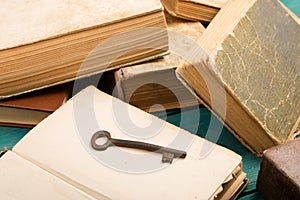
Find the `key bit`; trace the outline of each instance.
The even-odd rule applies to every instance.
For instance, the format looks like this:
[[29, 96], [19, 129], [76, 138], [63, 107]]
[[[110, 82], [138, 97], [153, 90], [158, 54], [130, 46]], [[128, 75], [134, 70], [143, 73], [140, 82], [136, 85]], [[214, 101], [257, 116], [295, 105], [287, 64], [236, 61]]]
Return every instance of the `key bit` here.
[[[91, 141], [91, 146], [96, 150], [103, 151], [107, 149], [108, 147], [113, 146], [117, 146], [122, 147], [139, 149], [157, 153], [163, 154], [162, 161], [164, 163], [172, 163], [174, 157], [175, 158], [185, 158], [187, 154], [185, 151], [178, 150], [153, 144], [136, 141], [124, 140], [111, 138], [110, 132], [103, 130], [97, 132], [92, 136]], [[100, 138], [105, 138], [108, 140], [103, 144], [98, 144], [97, 145], [96, 140]]]
[[163, 152], [162, 163], [170, 163], [171, 164], [172, 163], [174, 158], [174, 154], [165, 152]]
[[4, 147], [2, 151], [0, 153], [0, 159], [8, 150], [8, 148], [6, 147]]

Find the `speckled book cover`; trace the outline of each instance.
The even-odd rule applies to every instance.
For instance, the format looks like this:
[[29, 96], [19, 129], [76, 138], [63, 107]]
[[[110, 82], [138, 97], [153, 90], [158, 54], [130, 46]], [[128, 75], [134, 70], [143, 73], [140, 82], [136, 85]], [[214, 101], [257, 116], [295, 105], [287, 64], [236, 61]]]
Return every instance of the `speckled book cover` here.
[[[210, 55], [204, 62], [207, 68], [214, 74], [215, 79], [220, 80], [226, 91], [226, 124], [241, 141], [254, 152], [259, 155], [267, 148], [294, 138], [294, 133], [300, 120], [300, 56], [300, 26], [299, 19], [286, 8], [278, 0], [248, 0], [244, 1], [232, 1], [227, 3], [213, 20], [199, 40], [199, 45]], [[179, 71], [191, 84], [198, 94], [210, 107], [211, 103], [207, 89], [204, 93], [200, 84], [200, 76], [193, 75], [193, 66], [185, 66]], [[220, 110], [215, 110], [217, 114]]]

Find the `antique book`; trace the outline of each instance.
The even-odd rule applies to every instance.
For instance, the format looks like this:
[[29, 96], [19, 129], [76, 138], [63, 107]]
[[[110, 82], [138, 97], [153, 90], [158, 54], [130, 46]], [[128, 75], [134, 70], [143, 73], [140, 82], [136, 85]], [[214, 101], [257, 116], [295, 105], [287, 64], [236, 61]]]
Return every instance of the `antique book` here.
[[[196, 105], [199, 103], [197, 99], [182, 83], [177, 77], [175, 72], [176, 68], [182, 62], [182, 58], [170, 49], [170, 54], [165, 56], [161, 59], [154, 60], [128, 67], [122, 68], [114, 72], [115, 80], [114, 96], [115, 96], [129, 103], [146, 111], [151, 112], [159, 111], [169, 109], [181, 108]], [[191, 45], [189, 42], [185, 42], [183, 37], [187, 37], [192, 40], [196, 40], [201, 35], [205, 28], [198, 22], [193, 22], [173, 17], [165, 13], [168, 29], [170, 30], [169, 37], [169, 42], [170, 46], [175, 46], [182, 51], [188, 51]]]
[[[229, 1], [220, 11], [207, 28], [204, 34], [199, 38], [198, 43], [207, 54], [203, 52], [195, 56], [194, 65], [184, 64], [176, 70], [198, 95], [206, 106], [211, 109], [221, 120], [225, 120], [226, 125], [241, 142], [257, 155], [262, 155], [263, 151], [273, 146], [294, 138], [294, 133], [300, 120], [300, 81], [299, 77], [300, 53], [300, 24], [298, 19], [277, 0], [247, 0], [243, 1]], [[211, 92], [213, 92], [219, 104], [212, 109]], [[221, 101], [222, 90], [227, 98]], [[223, 112], [225, 106], [226, 112]], [[210, 88], [206, 84], [210, 84]]]
[[210, 22], [214, 17], [220, 9], [221, 7], [225, 5], [228, 0], [161, 0], [161, 1], [165, 8], [171, 15], [182, 18], [190, 20], [199, 20], [205, 22]]
[[62, 83], [108, 70], [159, 57], [165, 54], [168, 48], [168, 42], [163, 8], [159, 0], [143, 0], [139, 1], [127, 0], [123, 1], [113, 0], [78, 0], [70, 2], [66, 0], [48, 0], [42, 1], [36, 0], [26, 1], [18, 0], [14, 1], [4, 0], [1, 4], [0, 12], [4, 17], [0, 22], [0, 72], [0, 98], [6, 97]]
[[261, 165], [258, 177], [257, 186], [260, 193], [267, 199], [290, 200], [297, 199], [300, 197], [300, 167], [299, 169], [300, 161], [299, 157], [300, 151], [300, 138], [290, 141], [285, 144], [279, 145], [268, 150], [264, 154], [262, 158]]
[[64, 103], [67, 101], [71, 94], [71, 88], [70, 84], [66, 84], [55, 86], [37, 91], [35, 91], [6, 99], [0, 101], [0, 125], [5, 126], [21, 127], [32, 128], [41, 121], [57, 109]]
[[4, 200], [5, 199], [16, 200], [31, 200], [35, 199], [56, 200], [68, 200], [72, 199], [85, 200], [94, 200], [96, 199], [87, 194], [68, 183], [55, 176], [13, 152], [7, 151], [0, 160], [0, 164], [1, 168], [0, 173], [1, 180], [0, 187], [0, 198]]
[[[245, 174], [242, 170], [242, 161], [240, 156], [229, 150], [205, 140], [128, 104], [98, 90], [92, 85], [83, 90], [30, 131], [12, 150], [16, 155], [49, 174], [58, 178], [86, 194], [98, 199], [147, 199], [227, 199], [234, 197], [244, 189], [246, 185]], [[104, 151], [98, 151], [92, 148], [91, 144], [101, 145], [103, 141], [92, 140], [94, 133], [103, 130], [110, 132], [112, 138], [145, 142], [171, 148], [185, 152], [185, 158], [174, 158], [172, 163], [162, 163], [165, 154], [144, 151], [139, 149], [110, 146]], [[1, 187], [0, 195], [7, 194], [6, 190], [14, 190], [14, 184], [9, 184], [11, 186]], [[124, 114], [130, 115], [132, 121], [124, 121]], [[22, 165], [14, 165], [14, 169], [20, 167], [20, 172], [25, 170]], [[203, 154], [201, 150], [210, 146], [210, 150]], [[108, 144], [113, 141], [107, 137]], [[8, 175], [0, 173], [1, 178]], [[1, 180], [1, 184], [8, 184]], [[162, 152], [167, 151], [163, 147]], [[151, 131], [149, 134], [149, 124]], [[1, 159], [5, 159], [6, 154]], [[6, 168], [10, 168], [8, 163]]]

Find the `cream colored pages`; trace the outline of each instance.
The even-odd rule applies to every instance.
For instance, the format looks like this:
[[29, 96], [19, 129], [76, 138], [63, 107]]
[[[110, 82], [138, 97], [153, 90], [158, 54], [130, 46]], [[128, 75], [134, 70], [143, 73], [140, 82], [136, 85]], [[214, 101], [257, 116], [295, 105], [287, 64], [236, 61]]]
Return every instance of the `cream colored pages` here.
[[203, 25], [199, 22], [195, 22], [181, 19], [179, 18], [173, 17], [167, 13], [165, 13], [166, 20], [168, 29], [170, 30], [169, 35], [169, 44], [173, 44], [174, 49], [172, 49], [170, 54], [163, 57], [163, 59], [153, 61], [124, 68], [121, 68], [124, 80], [136, 75], [163, 70], [174, 69], [179, 66], [182, 61], [182, 59], [180, 56], [173, 52], [175, 48], [184, 51], [189, 51], [193, 43], [186, 38], [196, 41], [205, 29]]
[[141, 0], [137, 1], [133, 0], [64, 0], [30, 0], [26, 1], [20, 0], [1, 0], [0, 12], [2, 16], [0, 20], [0, 50], [14, 47], [35, 42], [74, 31], [117, 21], [159, 9], [162, 7], [159, 0]]
[[[149, 199], [209, 199], [240, 163], [242, 158], [231, 151], [216, 145], [203, 157], [201, 153], [208, 144], [205, 140], [142, 111], [102, 92], [91, 86], [79, 93], [33, 129], [14, 147], [13, 151], [59, 175], [66, 179], [72, 180], [72, 184], [79, 184], [98, 192], [112, 199], [132, 200]], [[126, 139], [146, 142], [187, 151], [187, 157], [183, 159], [175, 159], [172, 164], [161, 162], [163, 155], [156, 153], [151, 153], [134, 149], [111, 147], [104, 151], [94, 151], [90, 145], [90, 137], [99, 129], [109, 131], [113, 138]], [[153, 128], [142, 128], [149, 126]]]
[[180, 0], [183, 1], [187, 1], [196, 3], [203, 4], [210, 6], [217, 7], [215, 8], [220, 8], [225, 5], [225, 3], [229, 0]]
[[0, 164], [1, 168], [0, 173], [0, 199], [5, 200], [31, 200], [35, 199], [52, 200], [68, 200], [72, 199], [81, 200], [90, 200], [94, 199], [94, 198], [77, 189], [71, 185], [63, 181], [33, 164], [24, 159], [9, 150], [0, 160]]

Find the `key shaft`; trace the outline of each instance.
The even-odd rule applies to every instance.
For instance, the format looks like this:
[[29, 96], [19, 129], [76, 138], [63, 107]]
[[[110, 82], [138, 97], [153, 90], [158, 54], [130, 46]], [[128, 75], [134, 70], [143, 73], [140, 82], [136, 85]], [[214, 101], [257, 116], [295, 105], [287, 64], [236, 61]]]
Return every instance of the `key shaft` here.
[[[124, 140], [111, 138], [111, 136], [109, 132], [102, 130], [97, 132], [92, 136], [91, 143], [92, 147], [96, 150], [103, 151], [107, 149], [108, 147], [112, 146], [116, 146], [128, 148], [132, 148], [144, 150], [148, 151], [162, 154], [167, 153], [172, 154], [177, 158], [185, 158], [187, 154], [185, 151], [178, 150], [153, 144], [138, 141]], [[106, 138], [107, 140], [105, 143], [100, 145], [96, 143], [96, 140], [100, 138]]]
[[186, 156], [186, 152], [184, 151], [174, 149], [153, 144], [136, 141], [125, 140], [115, 139], [111, 139], [111, 143], [116, 146], [122, 147], [139, 149], [163, 154], [165, 151], [165, 153], [169, 153], [174, 155], [174, 157], [181, 158], [185, 158]]

